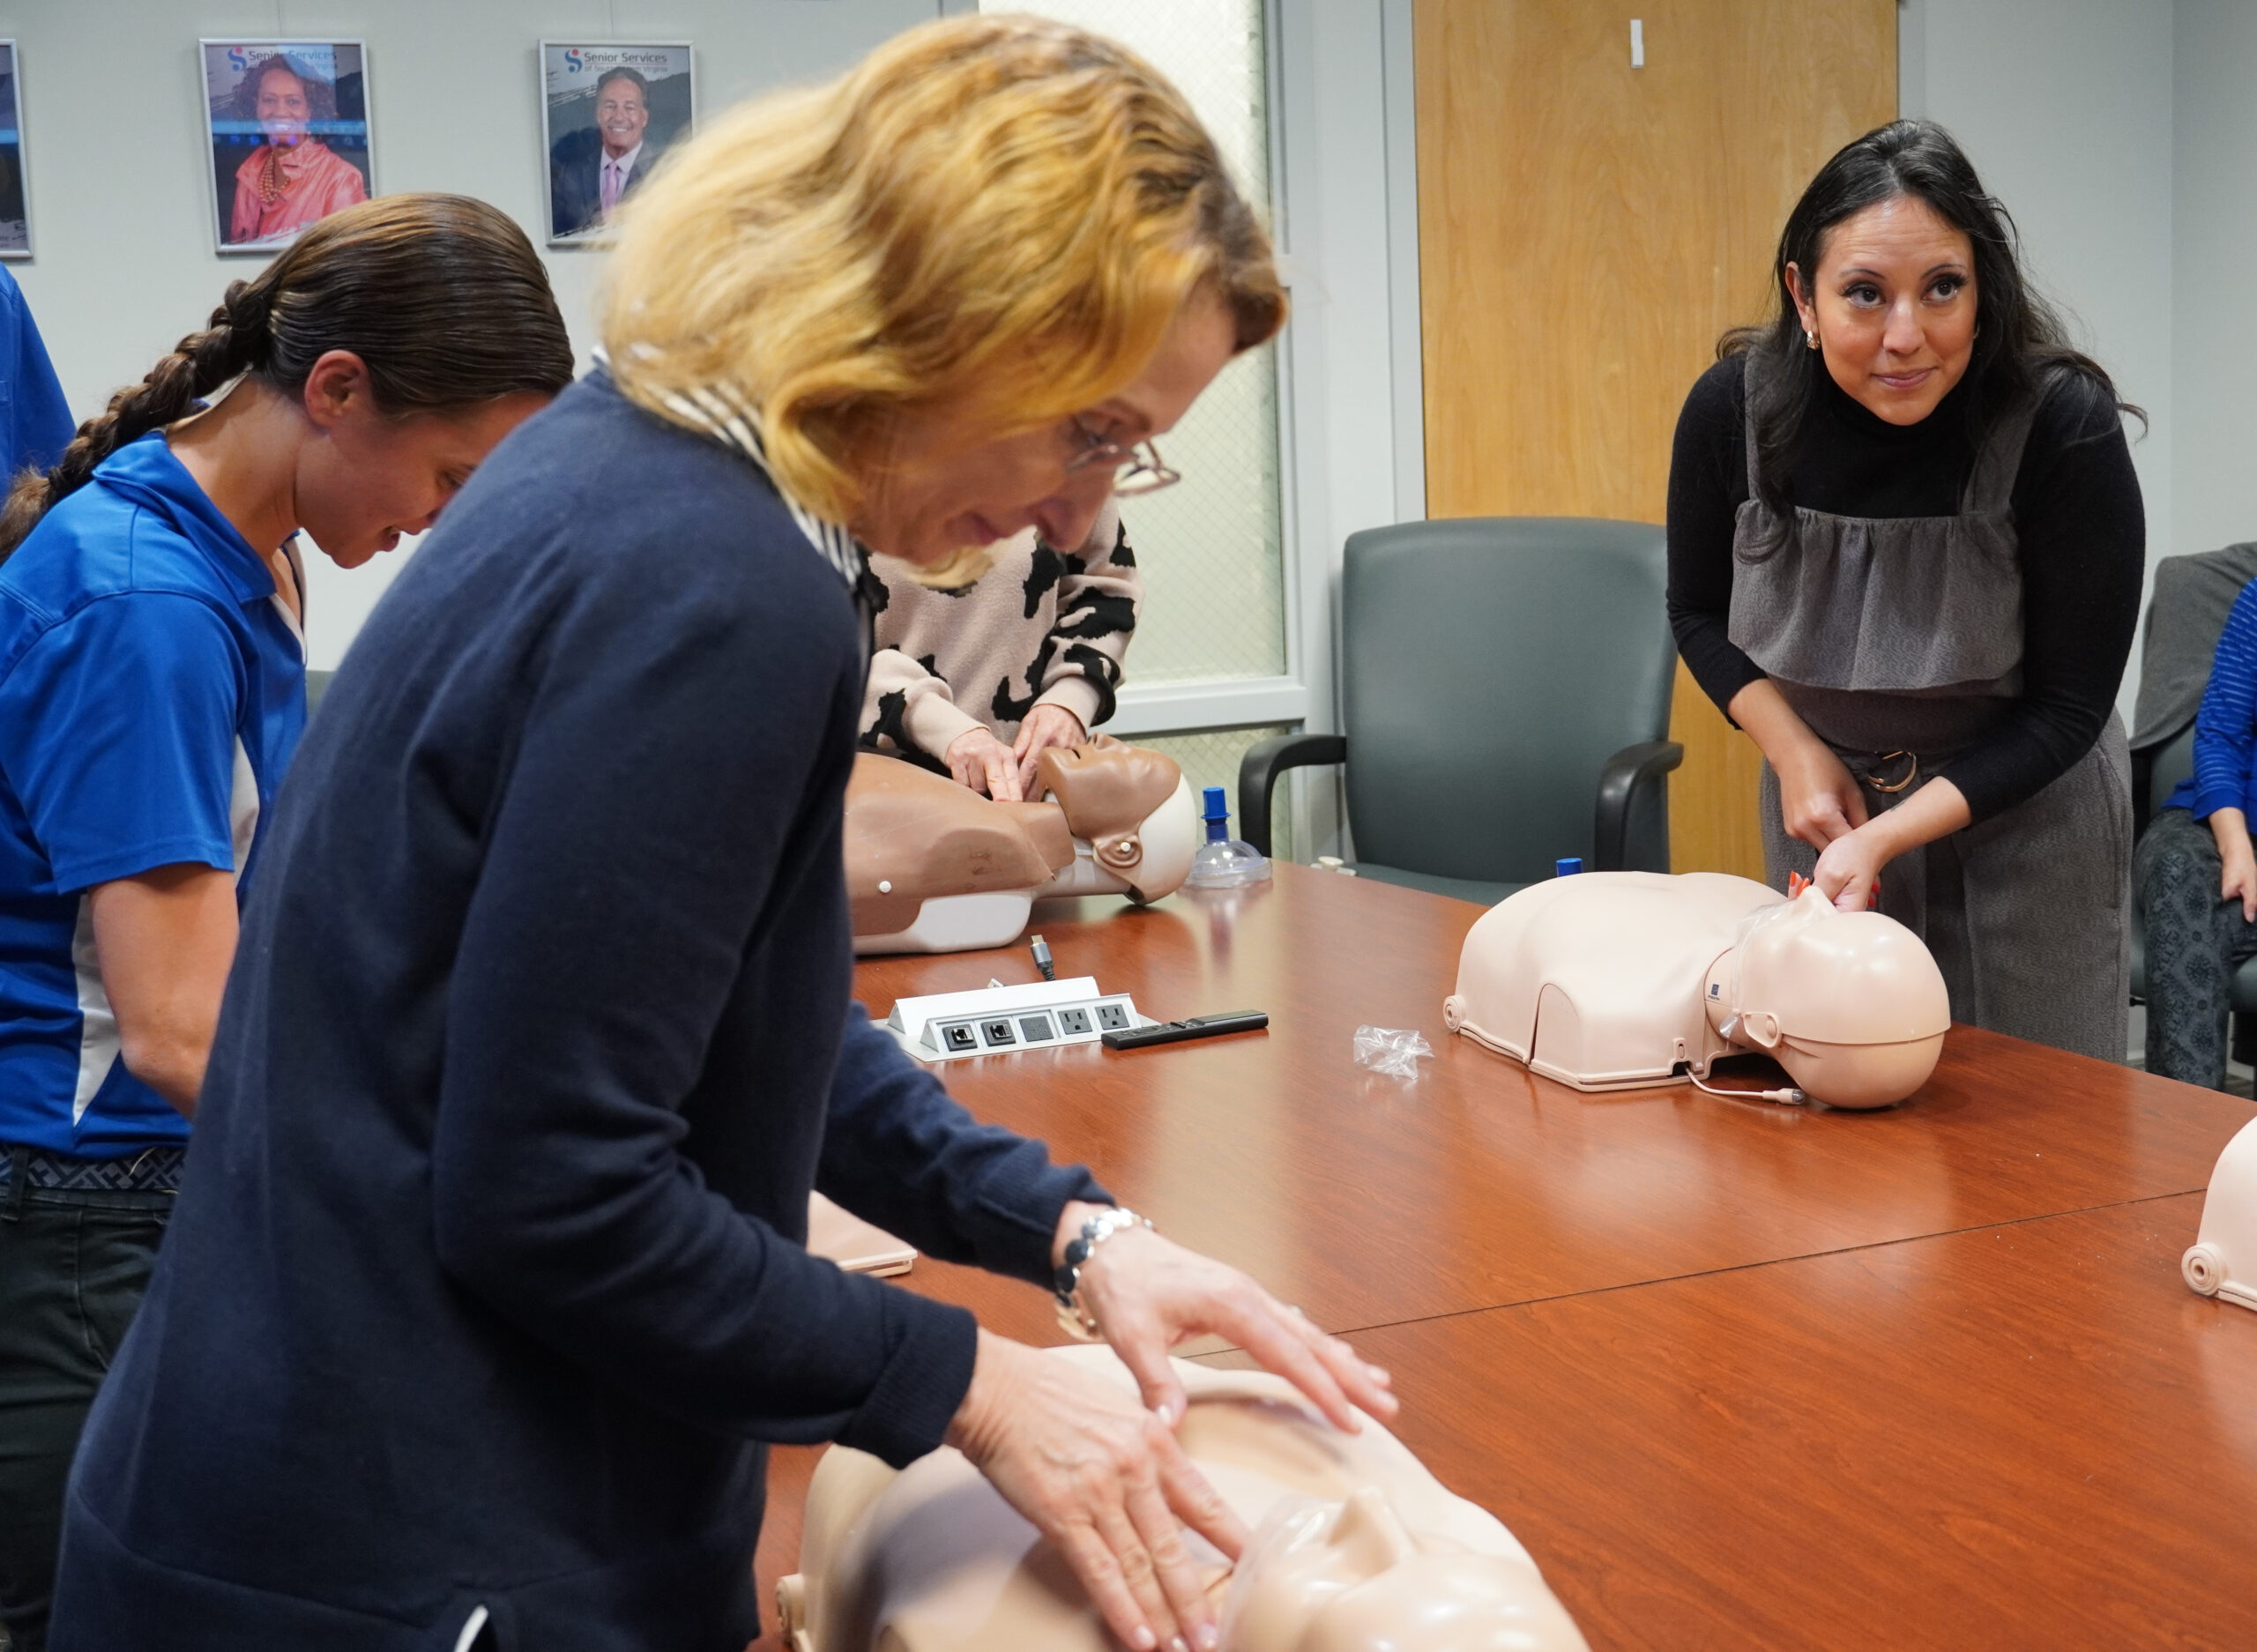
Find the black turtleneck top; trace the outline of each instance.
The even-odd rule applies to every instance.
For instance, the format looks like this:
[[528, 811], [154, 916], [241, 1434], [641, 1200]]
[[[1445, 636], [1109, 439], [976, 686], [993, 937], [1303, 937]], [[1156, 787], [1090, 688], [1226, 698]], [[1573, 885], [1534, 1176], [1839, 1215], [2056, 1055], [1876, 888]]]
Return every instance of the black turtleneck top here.
[[[2023, 584], [2023, 692], [1980, 739], [1939, 767], [1963, 792], [1978, 822], [2031, 797], [2092, 748], [2112, 708], [2136, 626], [2144, 567], [2144, 517], [2141, 492], [2113, 398], [2088, 375], [2059, 374], [2037, 413], [2010, 496]], [[1720, 708], [1764, 672], [1727, 637], [1735, 512], [1748, 495], [1743, 356], [1731, 356], [1710, 367], [1688, 394], [1675, 434], [1667, 499], [1668, 612], [1680, 651], [1695, 678]], [[1958, 386], [1919, 424], [1903, 428], [1881, 420], [1821, 375], [1821, 391], [1792, 450], [1786, 495], [1799, 506], [1836, 515], [1882, 518], [1955, 515], [1977, 456]]]

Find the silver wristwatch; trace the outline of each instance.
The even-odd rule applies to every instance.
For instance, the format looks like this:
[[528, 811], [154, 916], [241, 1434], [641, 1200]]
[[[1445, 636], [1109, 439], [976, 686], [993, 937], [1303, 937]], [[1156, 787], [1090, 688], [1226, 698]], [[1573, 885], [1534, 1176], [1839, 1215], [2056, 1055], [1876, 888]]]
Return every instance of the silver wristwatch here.
[[1150, 1220], [1124, 1207], [1113, 1207], [1101, 1211], [1084, 1221], [1077, 1236], [1066, 1246], [1063, 1261], [1054, 1275], [1054, 1288], [1060, 1322], [1069, 1334], [1083, 1341], [1102, 1340], [1101, 1326], [1079, 1299], [1080, 1273], [1097, 1247], [1114, 1234], [1135, 1227], [1153, 1228]]

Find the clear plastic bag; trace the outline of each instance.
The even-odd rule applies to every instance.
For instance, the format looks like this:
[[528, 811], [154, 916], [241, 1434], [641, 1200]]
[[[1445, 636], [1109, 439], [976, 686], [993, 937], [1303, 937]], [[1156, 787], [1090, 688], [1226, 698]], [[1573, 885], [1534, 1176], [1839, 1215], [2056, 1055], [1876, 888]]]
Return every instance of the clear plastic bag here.
[[1356, 1062], [1381, 1073], [1398, 1077], [1415, 1078], [1418, 1075], [1417, 1060], [1433, 1058], [1434, 1049], [1418, 1031], [1382, 1028], [1367, 1024], [1358, 1027], [1353, 1038]]

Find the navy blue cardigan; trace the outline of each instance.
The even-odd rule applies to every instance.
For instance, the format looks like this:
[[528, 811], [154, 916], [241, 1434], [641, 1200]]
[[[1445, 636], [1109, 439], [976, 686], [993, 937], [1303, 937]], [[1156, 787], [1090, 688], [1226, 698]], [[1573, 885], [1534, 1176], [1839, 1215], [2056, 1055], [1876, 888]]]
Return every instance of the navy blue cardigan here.
[[801, 1246], [811, 1185], [935, 1254], [1041, 1282], [1063, 1202], [1105, 1196], [1084, 1172], [1054, 1169], [1040, 1145], [974, 1122], [850, 1004], [852, 963], [839, 834], [865, 664], [849, 594], [745, 460], [641, 413], [600, 376], [576, 386], [495, 451], [377, 609], [333, 685], [284, 789], [242, 937], [178, 1206], [150, 1291], [88, 1425], [71, 1488], [53, 1645], [63, 1649], [446, 1651], [480, 1604], [502, 1648], [737, 1650], [756, 1632], [749, 1566], [763, 1508], [764, 1441], [841, 1440], [902, 1464], [937, 1445], [970, 1380], [972, 1316], [810, 1259]]

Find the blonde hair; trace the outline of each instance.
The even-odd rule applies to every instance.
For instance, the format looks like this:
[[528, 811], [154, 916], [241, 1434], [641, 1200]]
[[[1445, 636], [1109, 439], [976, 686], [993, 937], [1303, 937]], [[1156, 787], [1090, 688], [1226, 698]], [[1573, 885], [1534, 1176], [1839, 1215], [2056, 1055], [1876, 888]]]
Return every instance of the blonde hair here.
[[667, 405], [674, 393], [717, 386], [755, 411], [771, 468], [786, 490], [828, 520], [854, 521], [894, 413], [960, 397], [974, 437], [1025, 430], [1099, 403], [1135, 380], [1196, 288], [1209, 285], [1232, 312], [1239, 350], [1267, 341], [1283, 324], [1286, 306], [1266, 235], [1182, 95], [1145, 62], [1115, 43], [1062, 25], [1022, 17], [957, 17], [920, 26], [881, 47], [838, 81], [741, 105], [674, 153], [627, 207], [610, 273], [604, 330], [613, 375], [625, 394], [662, 417], [690, 422]]

